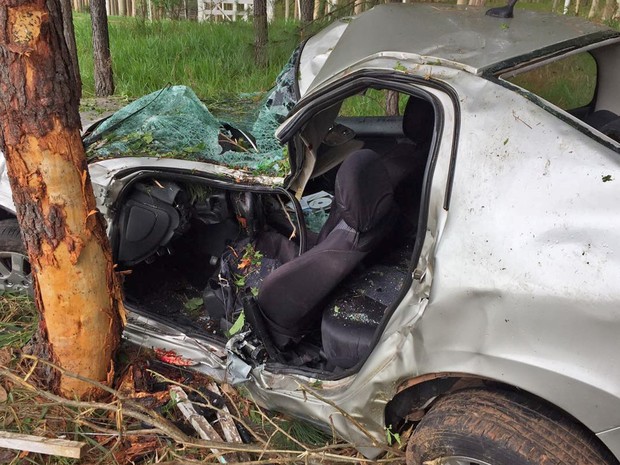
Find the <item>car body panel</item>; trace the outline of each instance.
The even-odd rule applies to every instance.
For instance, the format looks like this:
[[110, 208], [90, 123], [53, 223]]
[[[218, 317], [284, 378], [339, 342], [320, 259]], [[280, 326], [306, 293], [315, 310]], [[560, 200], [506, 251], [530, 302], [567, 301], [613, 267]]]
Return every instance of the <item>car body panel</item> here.
[[[615, 249], [620, 240], [620, 220], [614, 213], [620, 191], [620, 160], [617, 154], [531, 102], [506, 89], [463, 75], [457, 85], [467, 86], [467, 97], [461, 100], [462, 113], [461, 135], [447, 223], [434, 258], [433, 284], [429, 304], [415, 331], [416, 355], [420, 372], [464, 371], [505, 381], [552, 401], [598, 432], [617, 426], [620, 415], [620, 364], [615, 356], [620, 319], [619, 299], [620, 257]], [[499, 100], [512, 110], [497, 113], [493, 122], [471, 116], [480, 114]]]
[[15, 208], [12, 197], [12, 193], [6, 165], [6, 161], [1, 150], [0, 153], [0, 206], [8, 212], [14, 214], [15, 214]]
[[598, 433], [597, 436], [608, 448], [615, 457], [620, 457], [620, 427], [616, 427], [604, 432]]

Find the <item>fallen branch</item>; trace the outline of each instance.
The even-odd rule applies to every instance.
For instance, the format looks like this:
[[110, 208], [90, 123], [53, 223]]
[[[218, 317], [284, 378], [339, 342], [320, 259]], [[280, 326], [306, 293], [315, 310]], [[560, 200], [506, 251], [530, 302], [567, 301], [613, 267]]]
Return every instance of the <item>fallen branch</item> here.
[[[225, 403], [222, 407], [216, 410], [216, 414], [218, 418], [218, 422], [221, 428], [227, 442], [241, 444], [243, 442], [228, 408]], [[222, 394], [218, 387], [215, 383], [208, 383], [207, 388], [212, 392], [221, 397], [222, 397]], [[249, 455], [241, 452], [239, 454], [239, 461], [243, 463], [250, 461]]]
[[[211, 400], [204, 395], [201, 391], [189, 386], [170, 379], [158, 372], [148, 369], [147, 372], [164, 382], [181, 387], [182, 388], [187, 391], [193, 392], [204, 400], [204, 404], [194, 402], [194, 404], [204, 407], [212, 409], [219, 413], [220, 409], [212, 404]], [[245, 420], [238, 415], [234, 415], [229, 412], [232, 419], [244, 427], [252, 436], [256, 441], [264, 445], [267, 443], [257, 434], [253, 430], [247, 423]], [[226, 394], [225, 394], [231, 405], [233, 404], [232, 399]]]
[[78, 459], [82, 457], [82, 450], [85, 444], [80, 442], [61, 439], [48, 438], [36, 436], [0, 431], [0, 448], [39, 453], [47, 455], [58, 456]]
[[[176, 407], [180, 410], [182, 414], [197, 432], [202, 439], [223, 443], [222, 439], [219, 435], [206, 419], [201, 415], [199, 415], [190, 401], [183, 389], [177, 386], [173, 386], [170, 390], [170, 396], [176, 403]], [[227, 461], [219, 450], [215, 448], [211, 448], [211, 450], [216, 456], [220, 463], [227, 463]]]
[[[186, 447], [208, 449], [216, 449], [221, 452], [241, 452], [258, 454], [263, 457], [268, 454], [267, 458], [245, 462], [246, 465], [259, 465], [330, 460], [335, 463], [404, 463], [404, 457], [402, 451], [374, 442], [373, 446], [394, 454], [396, 456], [376, 460], [340, 455], [336, 452], [357, 446], [353, 444], [332, 444], [314, 448], [302, 446], [302, 450], [268, 449], [269, 440], [261, 445], [241, 444], [192, 438], [155, 412], [145, 408], [125, 398], [117, 391], [92, 380], [75, 375], [47, 361], [28, 356], [34, 360], [48, 365], [60, 371], [66, 376], [74, 376], [103, 389], [117, 399], [109, 404], [101, 402], [91, 402], [66, 399], [36, 387], [4, 367], [0, 367], [0, 376], [5, 377], [26, 390], [46, 399], [57, 405], [91, 411], [99, 410], [117, 413], [117, 422], [120, 415], [151, 425], [153, 429], [151, 434], [160, 433], [170, 438], [178, 444]], [[336, 406], [333, 407], [339, 410], [348, 419], [359, 425], [355, 420]], [[313, 391], [307, 390], [311, 394], [333, 406], [331, 402], [323, 399]], [[128, 430], [123, 434], [134, 434], [133, 430]], [[217, 409], [208, 402], [210, 408]], [[283, 431], [280, 427], [276, 425], [277, 430]], [[123, 432], [119, 429], [119, 435]], [[257, 435], [250, 430], [255, 437]]]

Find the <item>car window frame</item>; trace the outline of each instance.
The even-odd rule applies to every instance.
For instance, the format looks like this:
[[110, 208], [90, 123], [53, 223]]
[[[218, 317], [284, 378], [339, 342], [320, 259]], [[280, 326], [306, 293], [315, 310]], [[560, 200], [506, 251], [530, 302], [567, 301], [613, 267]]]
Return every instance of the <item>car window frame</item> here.
[[[507, 80], [508, 78], [569, 56], [592, 51], [609, 46], [620, 44], [620, 37], [616, 36], [583, 46], [557, 52], [508, 68], [504, 68], [485, 76], [489, 80], [501, 86], [513, 91], [526, 98], [582, 133], [595, 140], [602, 145], [620, 154], [620, 143], [606, 136], [570, 112], [559, 107], [537, 95]], [[596, 106], [598, 94], [598, 81], [593, 102]], [[596, 56], [591, 54], [595, 60]]]

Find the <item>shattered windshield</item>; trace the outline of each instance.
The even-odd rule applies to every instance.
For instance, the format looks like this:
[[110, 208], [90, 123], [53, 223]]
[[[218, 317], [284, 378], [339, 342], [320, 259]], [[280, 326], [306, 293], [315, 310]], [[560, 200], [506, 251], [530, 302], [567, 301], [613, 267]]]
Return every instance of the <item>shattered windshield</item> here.
[[275, 87], [256, 105], [249, 104], [245, 116], [214, 116], [190, 88], [183, 86], [170, 86], [142, 97], [123, 108], [103, 122], [83, 139], [89, 160], [123, 157], [145, 157], [168, 158], [213, 162], [233, 168], [247, 170], [257, 175], [286, 176], [289, 172], [289, 161], [285, 148], [275, 139], [275, 131], [284, 120], [298, 99], [296, 71], [301, 48], [297, 48], [277, 78]]

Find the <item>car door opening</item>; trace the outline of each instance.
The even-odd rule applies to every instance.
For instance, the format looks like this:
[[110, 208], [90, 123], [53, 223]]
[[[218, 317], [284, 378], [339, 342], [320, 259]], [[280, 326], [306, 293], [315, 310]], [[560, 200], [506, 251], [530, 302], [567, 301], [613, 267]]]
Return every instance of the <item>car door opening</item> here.
[[[301, 200], [281, 189], [266, 190], [242, 189], [187, 176], [143, 177], [129, 186], [118, 215], [118, 229], [112, 240], [118, 263], [125, 273], [124, 288], [127, 304], [223, 341], [249, 330], [244, 346], [255, 348], [240, 354], [252, 364], [270, 361], [337, 373], [352, 368], [369, 354], [374, 337], [388, 309], [395, 306], [411, 274], [411, 259], [416, 237], [422, 185], [436, 121], [433, 105], [425, 98], [400, 94], [402, 116], [369, 114], [355, 117], [347, 116], [347, 108], [356, 102], [341, 101], [312, 117], [300, 132], [302, 146], [315, 158], [314, 171], [308, 175]], [[361, 97], [377, 99], [376, 88]]]

